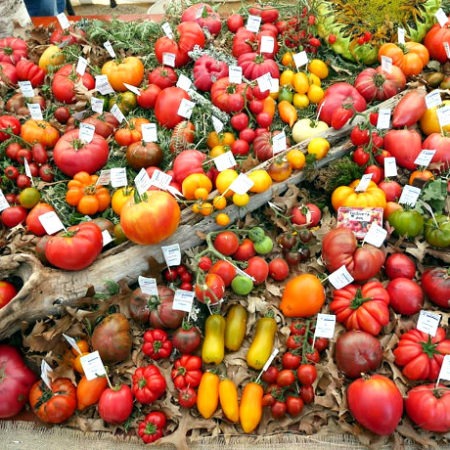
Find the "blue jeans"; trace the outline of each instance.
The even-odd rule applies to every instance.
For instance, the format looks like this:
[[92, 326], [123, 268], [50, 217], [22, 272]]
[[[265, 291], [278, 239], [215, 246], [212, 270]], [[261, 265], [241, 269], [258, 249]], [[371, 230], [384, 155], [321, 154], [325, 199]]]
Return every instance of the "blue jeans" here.
[[31, 17], [36, 16], [54, 16], [59, 13], [64, 12], [65, 6], [65, 0], [24, 0], [28, 12]]

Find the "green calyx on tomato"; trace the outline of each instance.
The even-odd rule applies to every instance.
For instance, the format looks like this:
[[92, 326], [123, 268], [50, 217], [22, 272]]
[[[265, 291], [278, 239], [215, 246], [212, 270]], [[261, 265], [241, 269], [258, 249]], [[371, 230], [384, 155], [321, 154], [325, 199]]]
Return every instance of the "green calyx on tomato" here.
[[431, 245], [440, 248], [444, 248], [450, 246], [450, 221], [449, 217], [442, 214], [438, 214], [431, 218], [426, 221], [424, 230], [425, 236], [426, 241]]
[[414, 210], [398, 210], [390, 214], [388, 218], [389, 223], [394, 229], [394, 233], [398, 236], [409, 238], [413, 238], [422, 234], [424, 229], [424, 218], [418, 211]]
[[350, 307], [351, 309], [355, 310], [357, 309], [366, 302], [372, 300], [372, 298], [370, 297], [363, 297], [362, 292], [360, 288], [358, 288], [356, 292], [355, 296], [351, 302]]
[[254, 286], [254, 282], [253, 281], [250, 277], [243, 275], [236, 275], [233, 279], [231, 283], [231, 287], [234, 293], [238, 294], [239, 295], [248, 295], [252, 290]]

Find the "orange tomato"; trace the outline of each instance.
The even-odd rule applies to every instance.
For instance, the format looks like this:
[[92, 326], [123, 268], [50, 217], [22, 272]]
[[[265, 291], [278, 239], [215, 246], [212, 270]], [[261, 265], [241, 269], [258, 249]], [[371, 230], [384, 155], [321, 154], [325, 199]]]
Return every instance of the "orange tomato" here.
[[264, 112], [270, 115], [271, 118], [273, 118], [275, 114], [276, 108], [276, 103], [274, 99], [270, 96], [268, 96], [264, 99], [263, 104], [263, 112]]
[[229, 132], [224, 132], [218, 133], [214, 131], [213, 131], [208, 134], [207, 141], [207, 145], [209, 149], [211, 149], [217, 145], [231, 146], [231, 145], [235, 140], [236, 139], [233, 133]]
[[81, 354], [77, 354], [77, 356], [73, 359], [72, 364], [73, 369], [77, 371], [78, 373], [83, 374], [85, 373], [81, 364], [81, 357], [85, 356], [86, 355], [90, 353], [88, 352], [82, 352]]
[[214, 197], [213, 201], [213, 205], [215, 209], [220, 210], [224, 209], [227, 205], [227, 199], [223, 196], [222, 195]]
[[297, 149], [292, 149], [287, 152], [286, 157], [291, 166], [294, 170], [302, 170], [306, 163], [306, 158], [304, 154], [301, 150]]
[[53, 148], [59, 139], [60, 135], [59, 131], [48, 122], [44, 120], [39, 120], [29, 119], [22, 125], [20, 133], [20, 137], [27, 142], [31, 144], [36, 143], [40, 143], [48, 148]]
[[356, 180], [348, 186], [340, 186], [333, 191], [331, 201], [333, 208], [337, 211], [339, 207], [343, 206], [354, 207], [380, 207], [384, 209], [386, 205], [386, 196], [383, 190], [382, 190], [371, 180], [366, 190], [362, 192], [356, 192], [355, 189], [359, 183], [359, 180]]
[[286, 123], [291, 127], [292, 127], [297, 120], [298, 119], [298, 115], [297, 110], [292, 104], [285, 100], [284, 100], [278, 103], [278, 110], [281, 120]]
[[231, 220], [227, 213], [220, 213], [216, 216], [216, 220], [215, 221], [217, 225], [222, 226], [227, 226], [230, 222]]
[[201, 173], [194, 173], [189, 175], [183, 180], [182, 185], [182, 193], [184, 197], [188, 200], [193, 200], [197, 198], [196, 193], [197, 189], [202, 188], [206, 190], [208, 195], [211, 191], [213, 186], [211, 181], [209, 177], [205, 174]]
[[412, 172], [409, 178], [409, 185], [414, 185], [414, 180], [419, 180], [420, 182], [424, 182], [435, 179], [434, 178], [434, 174], [429, 170], [426, 169], [422, 170], [416, 170]]
[[402, 45], [398, 45], [394, 43], [386, 43], [382, 44], [378, 51], [378, 58], [381, 63], [382, 56], [386, 56], [392, 59], [392, 64], [400, 68], [407, 77], [420, 74], [429, 61], [429, 53], [427, 48], [423, 44], [411, 41], [409, 41]]
[[77, 409], [81, 411], [93, 405], [97, 404], [103, 391], [107, 388], [107, 381], [106, 377], [97, 377], [92, 380], [88, 381], [84, 375], [78, 383], [76, 392], [77, 394]]
[[142, 83], [144, 75], [144, 65], [138, 57], [130, 56], [119, 61], [113, 60], [106, 62], [102, 67], [101, 72], [108, 77], [108, 81], [115, 91], [120, 92], [125, 92], [128, 88], [123, 84], [126, 83], [138, 87]]

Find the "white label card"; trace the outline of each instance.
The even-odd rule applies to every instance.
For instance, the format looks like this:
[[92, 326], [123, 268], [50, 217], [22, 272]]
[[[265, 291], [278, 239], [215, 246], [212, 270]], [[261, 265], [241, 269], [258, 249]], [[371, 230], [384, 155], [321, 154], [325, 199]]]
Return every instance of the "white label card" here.
[[229, 188], [236, 193], [241, 195], [246, 193], [254, 184], [254, 183], [246, 174], [242, 173], [240, 173], [236, 179], [232, 182]]
[[242, 83], [242, 68], [239, 66], [230, 66], [229, 69], [229, 82], [234, 84], [238, 84]]
[[194, 299], [194, 292], [192, 291], [184, 290], [180, 289], [176, 289], [175, 291], [172, 309], [177, 310], [184, 311], [189, 313], [191, 312]]
[[287, 146], [286, 135], [284, 131], [281, 132], [273, 136], [272, 141], [272, 145], [273, 153], [274, 155], [279, 153], [287, 149]]
[[172, 180], [172, 176], [160, 170], [155, 170], [152, 174], [151, 181], [151, 185], [152, 185], [164, 190], [167, 190]]
[[259, 30], [261, 22], [261, 16], [249, 15], [247, 19], [246, 25], [246, 29], [252, 32], [257, 33]]
[[435, 89], [426, 95], [425, 98], [426, 105], [428, 109], [435, 107], [436, 107], [442, 104], [442, 99], [439, 90]]
[[32, 176], [30, 167], [27, 159], [24, 159], [23, 164], [24, 162], [25, 175], [32, 180]]
[[80, 358], [80, 362], [87, 380], [90, 381], [98, 377], [106, 375], [106, 371], [98, 351], [95, 351], [86, 355], [85, 355]]
[[175, 65], [176, 55], [173, 53], [165, 52], [164, 54], [163, 52], [163, 56], [162, 61], [164, 66], [165, 65], [171, 67], [175, 67]]
[[64, 12], [61, 13], [56, 16], [56, 17], [62, 29], [64, 30], [70, 27], [70, 23], [67, 17]]
[[373, 174], [369, 173], [370, 174], [363, 174], [358, 184], [355, 188], [355, 192], [365, 192], [367, 189], [372, 178]]
[[111, 41], [106, 41], [103, 45], [104, 47], [112, 58], [116, 58], [116, 55], [111, 43], [109, 42]]
[[304, 66], [308, 63], [308, 57], [306, 51], [302, 51], [293, 55], [293, 59], [296, 67], [298, 68]]
[[170, 24], [167, 22], [166, 22], [162, 24], [162, 28], [166, 36], [172, 39], [173, 37], [173, 33]]
[[115, 104], [111, 107], [110, 111], [119, 122], [120, 123], [121, 123], [125, 120], [125, 116], [124, 115], [117, 104]]
[[228, 151], [214, 158], [213, 161], [218, 171], [220, 172], [227, 169], [235, 166], [236, 165], [236, 161], [232, 152]]
[[131, 92], [140, 97], [141, 93], [139, 88], [135, 86], [124, 82], [123, 85]]
[[41, 362], [41, 378], [49, 389], [51, 389], [51, 384], [50, 373], [53, 370], [47, 362], [43, 359]]
[[444, 355], [443, 361], [441, 366], [436, 385], [438, 385], [440, 380], [445, 380], [449, 381], [450, 379], [450, 355]]
[[444, 43], [443, 41], [443, 45], [446, 53], [447, 58], [450, 59], [450, 46], [449, 42], [445, 41]]
[[0, 212], [6, 209], [10, 206], [2, 190], [0, 190]]
[[416, 165], [426, 167], [430, 164], [436, 152], [436, 150], [428, 149], [423, 149], [419, 154], [414, 162]]
[[38, 218], [41, 223], [47, 234], [51, 235], [55, 233], [64, 229], [65, 228], [63, 224], [57, 215], [55, 211], [49, 211], [39, 216]]
[[34, 91], [31, 82], [28, 80], [24, 80], [26, 81], [18, 81], [18, 84], [22, 94], [23, 94], [24, 97], [29, 98], [34, 96]]
[[421, 189], [418, 188], [410, 185], [405, 185], [403, 188], [400, 198], [398, 202], [398, 203], [414, 207], [421, 192]]
[[318, 313], [317, 318], [315, 329], [314, 337], [322, 337], [332, 339], [334, 336], [336, 321], [336, 316], [332, 314], [326, 314]]
[[330, 274], [328, 278], [330, 282], [333, 286], [336, 289], [340, 289], [348, 285], [353, 282], [354, 279], [348, 271], [345, 265], [343, 265], [338, 269]]
[[81, 122], [79, 128], [79, 139], [84, 143], [88, 143], [92, 142], [94, 136], [95, 130], [95, 126], [89, 123], [85, 123]]
[[157, 142], [158, 139], [157, 134], [157, 127], [156, 123], [147, 123], [141, 125], [142, 136], [144, 142]]
[[92, 97], [91, 100], [91, 108], [93, 111], [98, 113], [101, 114], [103, 113], [104, 101], [95, 97]]
[[450, 124], [450, 106], [446, 105], [437, 109], [437, 114], [439, 123], [441, 127], [443, 127], [449, 124]]
[[148, 174], [144, 168], [142, 168], [139, 173], [135, 176], [134, 182], [139, 194], [140, 195], [144, 194], [150, 187], [152, 183]]
[[177, 243], [167, 246], [162, 246], [161, 248], [166, 264], [168, 267], [180, 265], [181, 261], [181, 251], [180, 247], [178, 243]]
[[279, 353], [279, 349], [278, 348], [274, 348], [271, 354], [266, 362], [263, 367], [262, 371], [264, 372], [268, 369], [275, 358], [278, 354]]
[[212, 116], [212, 119], [213, 127], [216, 133], [218, 133], [218, 134], [222, 132], [224, 127], [224, 123], [221, 120], [214, 116]]
[[398, 43], [401, 44], [405, 44], [405, 29], [400, 27], [399, 27], [397, 31], [398, 39]]
[[259, 52], [262, 53], [272, 53], [274, 49], [275, 44], [275, 40], [273, 36], [269, 36], [263, 35], [261, 38]]
[[115, 167], [110, 169], [110, 175], [111, 185], [113, 188], [117, 188], [127, 186], [128, 183], [126, 169], [125, 167]]
[[97, 180], [96, 184], [105, 186], [110, 184], [111, 180], [111, 169], [104, 169], [102, 170], [101, 171], [99, 177]]
[[383, 159], [384, 167], [384, 171], [385, 177], [393, 177], [397, 176], [397, 166], [395, 157], [387, 157]]
[[372, 223], [369, 228], [364, 238], [363, 243], [367, 243], [379, 248], [383, 245], [387, 236], [387, 230], [375, 223]]
[[270, 73], [266, 73], [256, 79], [258, 86], [261, 92], [269, 91], [270, 93], [271, 87], [271, 82], [272, 78]]
[[32, 119], [37, 120], [43, 120], [43, 117], [41, 108], [40, 104], [34, 103], [27, 103], [27, 106], [28, 108]]
[[448, 20], [448, 18], [446, 14], [442, 8], [439, 8], [435, 15], [436, 18], [441, 27], [444, 27], [446, 24]]
[[279, 79], [277, 78], [272, 78], [271, 81], [271, 86], [270, 93], [278, 93], [279, 91]]
[[381, 129], [386, 129], [390, 128], [391, 110], [392, 109], [384, 108], [380, 108], [378, 112], [378, 116], [376, 128]]
[[180, 74], [177, 81], [176, 86], [186, 91], [186, 92], [191, 88], [192, 82], [186, 75], [182, 74]]
[[381, 62], [382, 70], [388, 73], [391, 73], [392, 71], [392, 58], [383, 55], [382, 57], [381, 55]]
[[76, 68], [76, 73], [77, 73], [82, 76], [85, 74], [88, 63], [88, 62], [84, 57], [80, 56], [78, 57]]
[[418, 330], [430, 335], [430, 336], [434, 337], [436, 334], [441, 318], [442, 317], [438, 314], [430, 311], [420, 310], [418, 321], [416, 327]]
[[157, 281], [155, 278], [152, 278], [140, 276], [138, 278], [138, 283], [141, 290], [144, 294], [147, 294], [151, 296], [158, 296], [158, 292]]
[[195, 108], [195, 103], [191, 101], [184, 98], [183, 98], [180, 103], [177, 113], [179, 115], [184, 118], [188, 119], [191, 117], [194, 106]]
[[113, 241], [113, 239], [111, 235], [108, 231], [109, 230], [103, 230], [102, 233], [102, 243], [103, 247], [104, 247]]
[[78, 354], [82, 354], [82, 353], [77, 343], [76, 339], [64, 333], [62, 334], [64, 338], [69, 344]]
[[107, 95], [115, 92], [114, 91], [114, 90], [110, 84], [107, 75], [97, 75], [95, 78], [96, 83], [95, 84], [95, 89], [102, 95]]

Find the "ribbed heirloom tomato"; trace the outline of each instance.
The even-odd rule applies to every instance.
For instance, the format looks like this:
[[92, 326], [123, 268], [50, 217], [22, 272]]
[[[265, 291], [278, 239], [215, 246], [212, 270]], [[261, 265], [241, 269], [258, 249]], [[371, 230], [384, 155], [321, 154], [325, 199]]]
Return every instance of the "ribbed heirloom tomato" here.
[[101, 72], [108, 77], [108, 81], [115, 91], [124, 92], [128, 89], [123, 83], [127, 83], [136, 87], [140, 85], [144, 76], [144, 66], [141, 60], [137, 57], [129, 56], [120, 61], [112, 60], [105, 63], [102, 67]]

